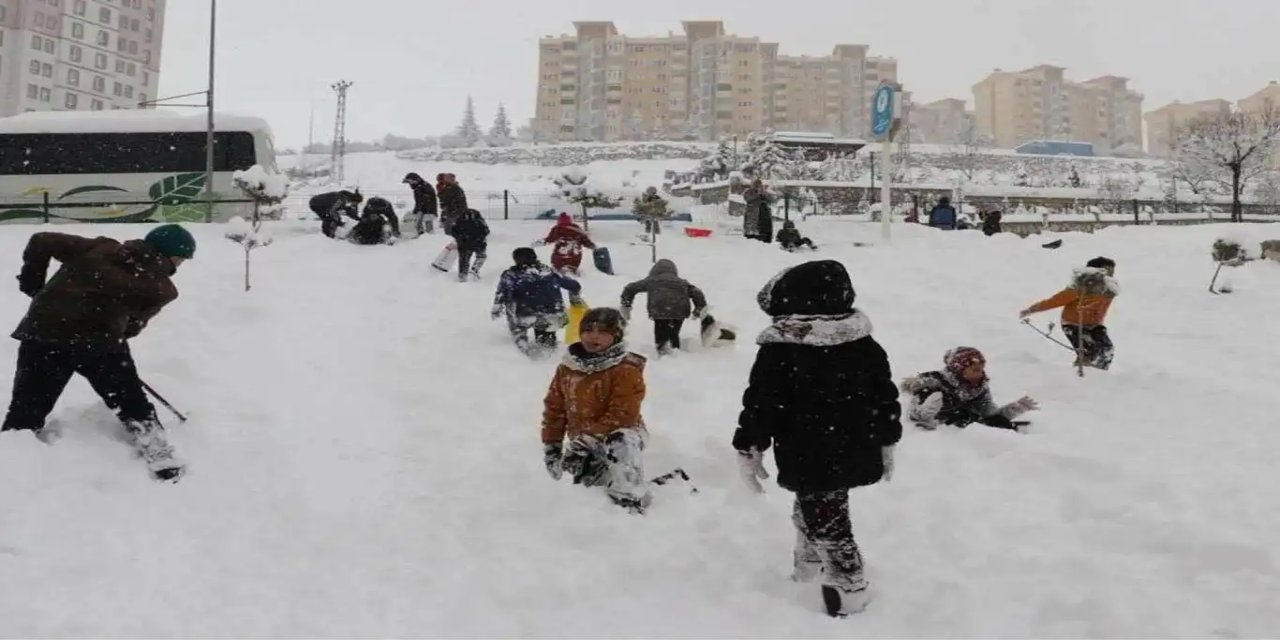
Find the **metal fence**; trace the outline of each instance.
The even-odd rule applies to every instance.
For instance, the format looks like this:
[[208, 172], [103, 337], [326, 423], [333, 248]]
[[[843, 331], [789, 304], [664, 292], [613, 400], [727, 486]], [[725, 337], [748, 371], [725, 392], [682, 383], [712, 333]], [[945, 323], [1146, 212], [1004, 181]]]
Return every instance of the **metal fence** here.
[[[468, 207], [478, 211], [487, 219], [533, 219], [550, 212], [553, 216], [562, 211], [576, 211], [578, 206], [553, 193], [545, 192], [529, 192], [466, 190]], [[393, 190], [360, 190], [366, 201], [373, 197], [380, 197], [390, 201], [398, 213], [402, 215], [412, 211], [414, 204], [412, 193], [407, 189]], [[309, 217], [313, 215], [309, 207], [309, 201], [315, 192], [289, 196], [284, 202], [288, 217]], [[629, 207], [629, 202], [624, 202], [623, 207]]]
[[0, 222], [19, 223], [123, 223], [157, 221], [180, 222], [204, 222], [210, 220], [210, 205], [213, 205], [212, 220], [224, 220], [236, 215], [252, 215], [253, 200], [246, 198], [228, 198], [218, 197], [205, 201], [203, 193], [192, 196], [170, 194], [160, 197], [142, 193], [114, 192], [109, 200], [100, 192], [64, 195], [54, 198], [46, 191], [38, 195], [10, 196], [0, 195]]

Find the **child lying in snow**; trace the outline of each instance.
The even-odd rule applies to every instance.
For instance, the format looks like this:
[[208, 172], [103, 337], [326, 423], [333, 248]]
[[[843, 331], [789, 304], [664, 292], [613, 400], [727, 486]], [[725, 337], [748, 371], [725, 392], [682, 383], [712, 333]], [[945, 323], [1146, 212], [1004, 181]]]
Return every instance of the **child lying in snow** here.
[[971, 347], [958, 347], [947, 352], [944, 357], [945, 370], [925, 372], [904, 380], [900, 387], [913, 396], [908, 416], [919, 427], [933, 431], [940, 422], [963, 428], [976, 421], [988, 426], [1025, 432], [1026, 422], [1015, 422], [1014, 419], [1026, 412], [1037, 409], [1038, 405], [1032, 398], [1025, 396], [1017, 401], [1003, 406], [996, 405], [992, 398], [985, 372], [985, 358], [981, 352]]

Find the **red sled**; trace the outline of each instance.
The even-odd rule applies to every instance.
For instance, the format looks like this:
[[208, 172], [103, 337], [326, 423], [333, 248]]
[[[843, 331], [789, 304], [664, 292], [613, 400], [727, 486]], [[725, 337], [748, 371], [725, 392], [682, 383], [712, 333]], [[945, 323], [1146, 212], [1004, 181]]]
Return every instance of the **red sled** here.
[[709, 237], [712, 233], [712, 229], [704, 228], [692, 227], [684, 226], [684, 232], [686, 236], [695, 238], [702, 237]]

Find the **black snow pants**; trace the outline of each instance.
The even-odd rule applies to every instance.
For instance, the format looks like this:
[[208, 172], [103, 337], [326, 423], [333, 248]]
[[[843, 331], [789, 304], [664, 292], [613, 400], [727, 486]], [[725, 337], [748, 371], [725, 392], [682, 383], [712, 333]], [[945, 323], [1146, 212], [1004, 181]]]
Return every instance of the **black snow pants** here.
[[680, 319], [671, 320], [667, 319], [654, 319], [655, 344], [660, 351], [664, 351], [681, 348], [680, 333], [684, 320]]
[[1114, 358], [1114, 347], [1105, 325], [1087, 325], [1083, 326], [1065, 324], [1061, 326], [1071, 345], [1080, 351], [1086, 365], [1091, 366], [1104, 370], [1108, 369]]
[[0, 431], [27, 429], [39, 432], [74, 372], [82, 375], [95, 391], [123, 422], [143, 422], [155, 419], [155, 409], [146, 396], [127, 345], [123, 348], [73, 348], [52, 346], [32, 341], [23, 341], [19, 348], [11, 402]]
[[798, 535], [794, 555], [794, 579], [801, 582], [811, 582], [820, 580], [822, 584], [839, 588], [845, 591], [859, 591], [867, 587], [863, 569], [863, 560], [853, 535], [849, 512], [848, 490], [797, 494], [792, 518]]

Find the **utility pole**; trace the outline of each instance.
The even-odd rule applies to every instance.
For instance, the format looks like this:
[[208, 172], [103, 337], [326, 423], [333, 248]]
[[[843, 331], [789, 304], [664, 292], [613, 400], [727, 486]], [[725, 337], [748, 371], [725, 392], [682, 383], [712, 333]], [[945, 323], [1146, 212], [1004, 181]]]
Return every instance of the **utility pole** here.
[[335, 119], [335, 126], [331, 152], [331, 165], [333, 169], [333, 175], [340, 184], [344, 180], [345, 138], [345, 128], [347, 91], [354, 83], [345, 80], [341, 80], [330, 86], [337, 94], [337, 107]]
[[308, 156], [309, 150], [314, 143], [314, 118], [315, 114], [314, 101], [312, 101], [310, 105], [309, 125], [308, 130], [309, 133], [307, 145], [302, 151], [301, 156], [301, 166], [299, 171], [300, 175], [305, 176], [309, 165]]
[[206, 94], [207, 118], [205, 193], [206, 201], [206, 222], [213, 222], [214, 178], [215, 119], [214, 114], [215, 56], [216, 48], [216, 0], [211, 0], [210, 29], [208, 71], [208, 82]]

